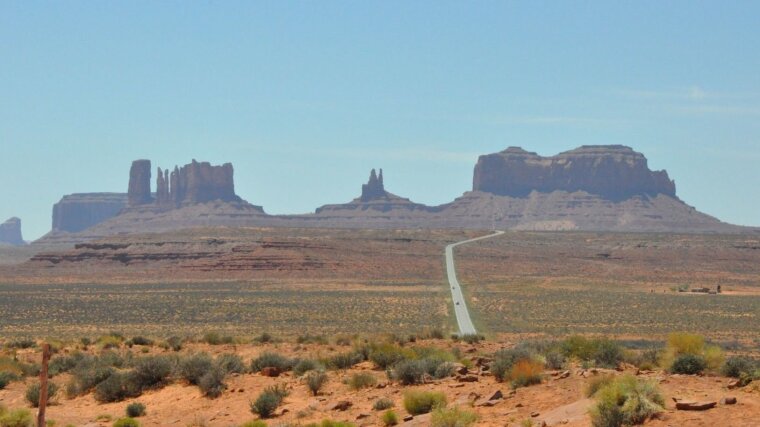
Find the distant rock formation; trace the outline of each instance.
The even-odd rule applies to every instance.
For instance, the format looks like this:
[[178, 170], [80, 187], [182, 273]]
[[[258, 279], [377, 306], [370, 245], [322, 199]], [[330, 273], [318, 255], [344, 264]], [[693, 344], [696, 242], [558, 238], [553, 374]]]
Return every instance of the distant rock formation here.
[[617, 145], [585, 146], [550, 157], [543, 157], [516, 147], [511, 147], [499, 153], [480, 156], [474, 170], [473, 191], [480, 191], [498, 195], [525, 198], [532, 192], [549, 193], [556, 191], [576, 192], [581, 191], [600, 196], [608, 200], [621, 201], [637, 195], [656, 196], [660, 194], [675, 198], [676, 194], [674, 181], [670, 180], [666, 171], [651, 171], [643, 154], [636, 152], [629, 147]]
[[21, 228], [21, 220], [15, 216], [0, 224], [0, 244], [7, 244], [17, 246], [26, 244], [22, 237]]
[[183, 205], [201, 203], [217, 200], [228, 202], [238, 202], [242, 200], [235, 194], [234, 185], [234, 171], [231, 163], [226, 163], [220, 166], [213, 166], [208, 162], [198, 162], [192, 159], [192, 162], [180, 168], [175, 166], [174, 171], [169, 174], [168, 170], [163, 171], [158, 167], [157, 174], [157, 180], [156, 203], [160, 206], [168, 206], [179, 207]]
[[[362, 220], [379, 212], [383, 213], [383, 217], [390, 217], [395, 210], [404, 216], [408, 215], [408, 211], [418, 211], [423, 212], [432, 209], [424, 205], [415, 203], [406, 198], [403, 198], [386, 191], [384, 187], [383, 176], [383, 172], [381, 168], [378, 176], [376, 169], [372, 169], [367, 183], [362, 185], [362, 192], [360, 196], [348, 203], [326, 205], [316, 209], [315, 213], [327, 216], [332, 216], [339, 212], [344, 211], [340, 215], [345, 222], [347, 216], [358, 215], [357, 220]], [[322, 219], [323, 223], [328, 224]]]
[[360, 199], [362, 201], [368, 201], [386, 196], [383, 181], [383, 172], [380, 168], [379, 178], [377, 175], [375, 169], [371, 169], [370, 176], [367, 184], [362, 184], [362, 193]]
[[128, 196], [124, 193], [78, 193], [64, 196], [60, 201], [53, 206], [52, 221], [52, 231], [57, 232], [65, 232], [72, 233], [79, 232], [98, 224], [117, 215], [127, 206]]
[[133, 161], [130, 170], [128, 190], [128, 204], [130, 207], [149, 204], [153, 201], [150, 184], [151, 176], [151, 161], [142, 159]]

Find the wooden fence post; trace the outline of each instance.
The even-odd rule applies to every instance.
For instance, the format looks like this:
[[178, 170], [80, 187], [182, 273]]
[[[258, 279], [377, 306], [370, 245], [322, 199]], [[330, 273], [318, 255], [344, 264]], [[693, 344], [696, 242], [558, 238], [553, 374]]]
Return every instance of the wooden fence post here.
[[50, 345], [46, 343], [42, 345], [42, 362], [40, 374], [40, 385], [39, 402], [37, 422], [38, 427], [46, 427], [45, 414], [48, 398], [48, 363], [50, 359]]

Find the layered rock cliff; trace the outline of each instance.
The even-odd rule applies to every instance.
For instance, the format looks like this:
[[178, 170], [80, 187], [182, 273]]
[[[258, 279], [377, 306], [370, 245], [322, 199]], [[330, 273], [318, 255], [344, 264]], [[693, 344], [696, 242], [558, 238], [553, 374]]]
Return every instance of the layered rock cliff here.
[[21, 220], [15, 216], [0, 224], [0, 244], [7, 244], [17, 246], [26, 244], [22, 237], [21, 228]]
[[615, 201], [621, 201], [637, 195], [656, 196], [660, 194], [676, 198], [675, 184], [668, 176], [667, 171], [653, 171], [649, 169], [646, 158], [629, 147], [618, 145], [585, 146], [550, 157], [546, 157], [515, 147], [511, 147], [499, 153], [480, 156], [475, 168], [473, 180], [473, 191], [480, 191], [503, 196], [526, 197], [532, 192], [549, 193], [556, 191], [574, 192], [581, 191]]
[[73, 233], [82, 231], [109, 219], [117, 215], [127, 206], [128, 198], [127, 194], [121, 193], [78, 193], [65, 196], [53, 206], [52, 221], [52, 231], [57, 232], [64, 232]]
[[234, 185], [234, 171], [231, 163], [226, 163], [220, 166], [213, 166], [208, 162], [198, 162], [194, 160], [190, 163], [180, 168], [176, 166], [171, 173], [167, 170], [157, 169], [157, 174], [155, 200], [151, 195], [150, 183], [151, 175], [151, 164], [149, 160], [135, 160], [130, 170], [129, 193], [129, 206], [133, 207], [153, 204], [165, 208], [178, 208], [182, 206], [213, 201], [238, 202], [242, 200], [235, 194]]

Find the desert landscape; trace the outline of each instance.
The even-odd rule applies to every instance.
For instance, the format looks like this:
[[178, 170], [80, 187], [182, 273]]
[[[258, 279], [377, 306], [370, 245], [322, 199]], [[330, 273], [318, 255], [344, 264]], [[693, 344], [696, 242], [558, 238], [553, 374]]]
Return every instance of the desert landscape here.
[[252, 1], [172, 1], [0, 1], [0, 280], [0, 427], [760, 427], [760, 157], [759, 2], [630, 2]]

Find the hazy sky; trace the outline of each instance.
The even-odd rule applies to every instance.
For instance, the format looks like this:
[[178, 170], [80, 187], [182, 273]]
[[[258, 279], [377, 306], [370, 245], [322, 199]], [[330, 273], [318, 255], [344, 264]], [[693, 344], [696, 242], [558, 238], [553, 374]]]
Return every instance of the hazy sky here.
[[387, 190], [421, 203], [438, 204], [450, 201], [471, 188], [472, 170], [478, 155], [499, 151], [514, 144], [547, 156], [585, 144], [626, 144], [646, 154], [653, 169], [667, 168], [682, 200], [725, 221], [760, 226], [760, 2], [741, 1], [531, 2], [356, 1], [262, 2], [202, 1], [44, 2], [0, 0], [0, 222], [11, 216], [22, 217], [25, 239], [36, 239], [49, 230], [52, 205], [66, 193], [126, 190], [130, 161], [144, 157], [165, 168], [193, 159], [234, 163], [237, 194], [272, 213], [303, 213], [323, 204], [345, 202], [358, 195], [371, 167], [383, 167]]

